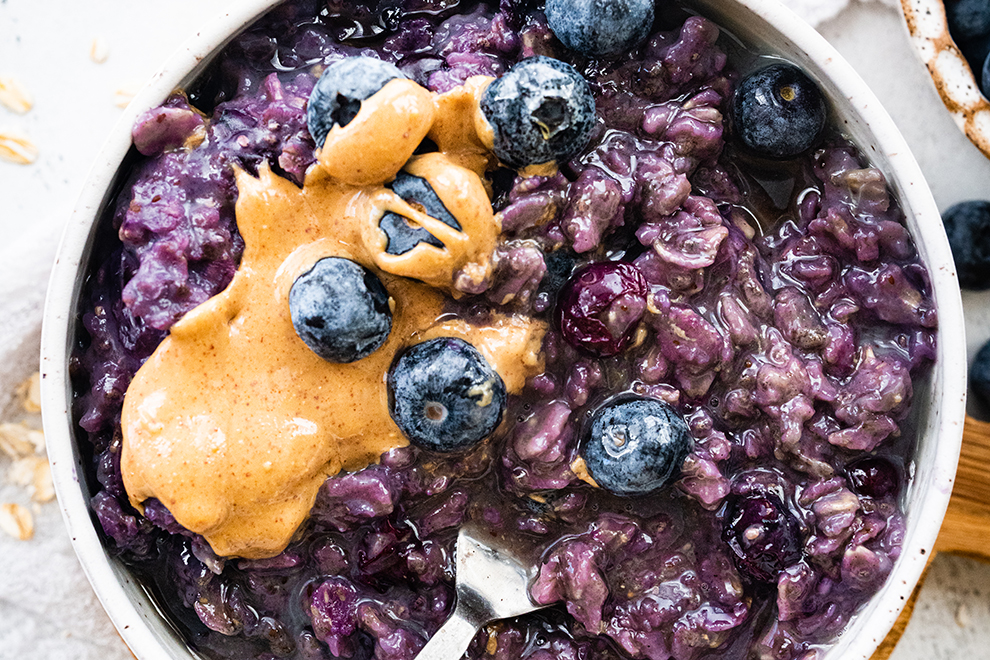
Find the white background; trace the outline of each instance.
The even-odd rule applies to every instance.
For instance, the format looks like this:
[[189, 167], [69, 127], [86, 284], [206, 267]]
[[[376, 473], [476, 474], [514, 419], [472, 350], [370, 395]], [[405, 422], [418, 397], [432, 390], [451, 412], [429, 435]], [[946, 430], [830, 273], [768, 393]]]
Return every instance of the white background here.
[[[12, 385], [35, 369], [38, 324], [45, 283], [58, 238], [94, 156], [121, 111], [114, 105], [118, 90], [135, 89], [147, 80], [177, 46], [226, 5], [227, 0], [0, 0], [0, 75], [15, 75], [33, 94], [36, 107], [26, 115], [17, 115], [0, 107], [0, 129], [13, 128], [28, 134], [39, 147], [38, 162], [25, 167], [0, 162], [0, 411], [7, 409]], [[904, 134], [924, 171], [941, 210], [962, 199], [990, 198], [990, 163], [965, 139], [945, 113], [922, 65], [911, 50], [897, 10], [872, 2], [844, 7], [847, 0], [789, 0], [791, 5], [817, 18], [838, 15], [818, 28], [845, 55], [876, 92]], [[0, 533], [0, 659], [125, 660], [131, 657], [102, 612], [73, 555], [55, 503], [36, 508], [36, 538], [19, 543]], [[913, 620], [894, 656], [895, 660], [951, 660], [990, 658], [990, 566], [959, 558], [939, 557], [934, 563]], [[990, 294], [964, 293], [970, 354], [990, 336]], [[4, 482], [7, 463], [0, 457], [0, 500], [30, 504], [22, 490]], [[109, 47], [109, 58], [102, 65], [89, 60], [90, 45], [99, 37]]]

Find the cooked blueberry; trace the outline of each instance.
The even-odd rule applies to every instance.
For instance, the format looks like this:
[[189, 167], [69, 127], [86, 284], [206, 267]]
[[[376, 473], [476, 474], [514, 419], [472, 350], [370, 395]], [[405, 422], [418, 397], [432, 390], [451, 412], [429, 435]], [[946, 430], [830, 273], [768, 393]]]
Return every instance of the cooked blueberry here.
[[500, 78], [490, 84], [482, 97], [480, 106], [494, 133], [494, 153], [505, 164], [518, 169], [530, 165], [556, 161], [562, 164], [581, 151], [588, 142], [595, 119], [595, 101], [587, 82], [572, 66], [560, 61], [540, 55], [522, 60]]
[[737, 568], [743, 576], [756, 583], [775, 587], [780, 571], [798, 561], [802, 554], [798, 525], [796, 520], [777, 496], [771, 493], [753, 493], [745, 495], [731, 497], [728, 502], [727, 518], [723, 530], [723, 540], [728, 544]]
[[960, 284], [963, 288], [977, 290], [990, 289], [990, 201], [978, 201], [974, 200], [957, 203], [942, 214], [942, 221], [948, 238]]
[[969, 370], [969, 383], [970, 387], [976, 396], [976, 399], [990, 410], [990, 342], [986, 342], [977, 353]]
[[983, 60], [982, 66], [980, 68], [980, 85], [982, 94], [986, 97], [990, 99], [990, 51]]
[[734, 130], [744, 145], [759, 155], [777, 159], [789, 158], [798, 155], [817, 143], [824, 127], [827, 114], [825, 99], [819, 87], [800, 69], [790, 64], [775, 64], [752, 73], [740, 82], [734, 96], [732, 108]]
[[398, 68], [389, 63], [368, 56], [355, 56], [338, 61], [327, 67], [316, 84], [309, 98], [307, 113], [308, 128], [318, 147], [322, 147], [330, 130], [335, 126], [346, 126], [360, 112], [361, 102], [371, 97], [393, 79], [407, 78]]
[[945, 3], [946, 17], [950, 32], [955, 40], [966, 41], [986, 35], [990, 32], [990, 4], [985, 0], [956, 0]]
[[584, 447], [583, 456], [589, 472], [599, 486], [616, 495], [631, 496], [646, 494], [666, 486], [678, 478], [684, 460], [693, 447], [693, 440], [686, 423], [680, 415], [665, 402], [649, 398], [634, 398], [606, 404], [593, 415], [589, 437]]
[[411, 443], [426, 449], [448, 452], [466, 448], [489, 436], [500, 423], [506, 400], [506, 391], [502, 379], [475, 347], [460, 339], [444, 337], [414, 345], [402, 352], [388, 373], [387, 382], [390, 415]]
[[881, 457], [867, 456], [850, 463], [845, 470], [850, 486], [858, 494], [873, 498], [882, 498], [891, 494], [896, 494], [899, 486], [899, 479], [897, 470], [891, 462]]
[[357, 263], [344, 258], [328, 257], [317, 262], [312, 269], [297, 278], [290, 289], [289, 300], [290, 313], [295, 330], [304, 343], [320, 357], [331, 362], [344, 363], [354, 362], [371, 354], [385, 342], [391, 329], [391, 314], [388, 294], [378, 277]]
[[598, 57], [615, 55], [634, 49], [644, 42], [652, 29], [654, 14], [654, 0], [547, 0], [545, 10], [548, 25], [556, 37], [568, 48], [589, 57]]
[[636, 328], [646, 309], [649, 287], [643, 275], [635, 265], [619, 262], [600, 262], [585, 266], [576, 272], [559, 292], [555, 315], [557, 324], [564, 339], [573, 346], [599, 357], [613, 356], [623, 351], [630, 344]]
[[[426, 179], [400, 171], [389, 187], [406, 202], [455, 229], [460, 230], [461, 226], [454, 216], [449, 212]], [[379, 224], [388, 238], [386, 253], [394, 255], [401, 255], [412, 249], [421, 242], [440, 248], [444, 245], [422, 227], [412, 224], [405, 217], [393, 212], [386, 212]]]

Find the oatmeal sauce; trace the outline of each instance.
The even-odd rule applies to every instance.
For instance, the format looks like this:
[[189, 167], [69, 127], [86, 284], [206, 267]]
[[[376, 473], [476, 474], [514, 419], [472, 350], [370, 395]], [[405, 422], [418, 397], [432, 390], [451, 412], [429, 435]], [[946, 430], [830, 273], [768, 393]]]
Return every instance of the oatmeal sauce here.
[[[438, 336], [460, 337], [476, 346], [501, 376], [509, 393], [519, 393], [527, 378], [543, 371], [541, 347], [546, 327], [541, 321], [501, 316], [483, 328], [442, 314], [447, 295], [458, 295], [452, 284], [479, 285], [489, 278], [501, 221], [493, 213], [482, 175], [491, 160], [490, 134], [478, 108], [478, 98], [491, 79], [478, 77], [445, 94], [436, 96], [409, 80], [393, 80], [366, 102], [349, 125], [332, 129], [302, 189], [262, 165], [257, 177], [238, 170], [236, 217], [245, 248], [238, 271], [227, 289], [185, 315], [135, 376], [126, 393], [122, 415], [123, 443], [121, 466], [130, 501], [138, 509], [147, 498], [158, 498], [184, 528], [204, 536], [218, 555], [262, 558], [281, 553], [307, 516], [325, 479], [341, 470], [358, 470], [377, 461], [381, 453], [408, 443], [389, 415], [385, 377], [395, 356], [402, 348]], [[322, 257], [350, 258], [378, 274], [389, 293], [394, 325], [386, 343], [372, 355], [348, 365], [323, 361], [304, 344], [293, 328], [287, 296], [294, 281]], [[456, 230], [414, 208], [384, 186], [403, 165], [410, 174], [426, 178], [463, 230]], [[442, 249], [422, 243], [403, 255], [386, 254], [387, 237], [377, 224], [386, 211], [394, 211], [429, 231], [446, 246]], [[412, 158], [413, 151], [427, 135], [440, 151]]]

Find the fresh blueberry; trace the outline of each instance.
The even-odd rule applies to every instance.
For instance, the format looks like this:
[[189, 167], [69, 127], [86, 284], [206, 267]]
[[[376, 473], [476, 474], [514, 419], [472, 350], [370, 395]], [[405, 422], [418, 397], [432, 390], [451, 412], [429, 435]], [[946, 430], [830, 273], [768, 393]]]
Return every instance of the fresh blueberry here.
[[555, 316], [557, 324], [564, 339], [573, 346], [598, 357], [614, 356], [623, 351], [631, 342], [636, 328], [646, 309], [649, 286], [639, 269], [631, 264], [620, 262], [597, 262], [577, 270], [559, 292]]
[[338, 61], [327, 67], [316, 84], [309, 98], [307, 113], [308, 128], [318, 147], [322, 147], [330, 130], [336, 125], [345, 126], [358, 114], [362, 102], [381, 90], [389, 81], [407, 77], [396, 66], [371, 57], [355, 56]]
[[[457, 230], [461, 230], [461, 226], [454, 216], [449, 212], [426, 179], [400, 171], [393, 182], [387, 186], [409, 204], [421, 207], [424, 212]], [[443, 249], [443, 244], [425, 229], [409, 222], [402, 216], [393, 212], [386, 212], [379, 224], [388, 238], [386, 253], [393, 255], [405, 254], [421, 242]]]
[[520, 61], [501, 77], [490, 84], [483, 95], [480, 106], [494, 133], [494, 153], [505, 164], [517, 169], [530, 165], [556, 161], [562, 164], [578, 153], [587, 145], [595, 119], [595, 102], [587, 81], [571, 66], [558, 60], [542, 56], [535, 56]]
[[984, 97], [990, 98], [990, 51], [983, 60], [983, 63], [980, 69], [980, 85], [981, 91]]
[[766, 492], [731, 497], [728, 502], [723, 538], [731, 550], [736, 567], [744, 577], [757, 584], [776, 587], [778, 573], [798, 561], [802, 554], [798, 525], [796, 519], [785, 507], [777, 495]]
[[402, 352], [388, 373], [387, 382], [390, 415], [400, 429], [413, 444], [426, 449], [448, 452], [466, 448], [489, 436], [500, 423], [506, 401], [506, 391], [502, 379], [475, 347], [460, 339], [444, 337], [414, 345]]
[[892, 494], [896, 494], [899, 487], [899, 479], [896, 467], [889, 461], [883, 458], [874, 456], [867, 456], [851, 462], [846, 468], [845, 472], [850, 485], [855, 492], [861, 495], [876, 499], [882, 498]]
[[990, 4], [985, 0], [951, 0], [945, 3], [946, 18], [953, 39], [959, 41], [966, 41], [990, 34]]
[[599, 409], [592, 418], [590, 434], [584, 449], [583, 456], [589, 472], [599, 486], [616, 495], [631, 496], [646, 494], [666, 486], [678, 478], [684, 460], [693, 447], [693, 439], [683, 418], [665, 402], [648, 398], [633, 398], [610, 403]]
[[370, 355], [385, 342], [391, 329], [391, 314], [388, 294], [378, 277], [357, 263], [344, 258], [328, 257], [317, 262], [312, 269], [297, 278], [290, 289], [289, 300], [290, 313], [295, 330], [304, 343], [320, 357], [331, 362], [350, 363]]
[[547, 0], [545, 10], [548, 25], [553, 33], [566, 47], [583, 55], [594, 58], [612, 56], [634, 49], [643, 43], [651, 32], [654, 18], [654, 0]]
[[990, 201], [974, 200], [957, 203], [942, 214], [942, 220], [952, 253], [960, 286], [966, 289], [979, 290], [990, 288]]
[[970, 387], [976, 396], [976, 399], [990, 410], [990, 342], [986, 342], [977, 353], [969, 370], [969, 383]]
[[818, 86], [800, 69], [790, 64], [781, 63], [768, 66], [745, 77], [738, 85], [732, 103], [733, 124], [737, 135], [744, 145], [757, 154], [774, 159], [791, 158], [805, 151], [817, 143], [825, 125], [827, 109], [824, 97]]

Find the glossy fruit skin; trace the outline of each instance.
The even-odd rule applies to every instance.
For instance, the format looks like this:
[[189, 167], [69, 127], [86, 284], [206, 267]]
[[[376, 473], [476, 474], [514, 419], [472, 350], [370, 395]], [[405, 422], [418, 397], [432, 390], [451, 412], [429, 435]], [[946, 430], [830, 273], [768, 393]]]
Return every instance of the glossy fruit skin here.
[[411, 443], [428, 450], [448, 452], [466, 449], [490, 435], [500, 423], [506, 402], [506, 390], [502, 379], [477, 349], [466, 341], [455, 338], [442, 337], [417, 344], [404, 350], [394, 362], [387, 376], [389, 410], [392, 418]]
[[876, 499], [898, 494], [900, 480], [895, 466], [889, 461], [881, 457], [871, 456], [866, 456], [850, 463], [845, 470], [848, 482], [853, 491], [860, 495]]
[[954, 39], [962, 41], [966, 41], [990, 34], [990, 4], [983, 0], [957, 0], [945, 3], [946, 17], [950, 30]]
[[797, 521], [785, 507], [777, 495], [770, 492], [731, 496], [727, 503], [727, 514], [723, 529], [723, 539], [731, 550], [734, 562], [742, 575], [752, 583], [775, 588], [779, 572], [798, 561], [802, 555], [801, 543]]
[[646, 494], [668, 486], [678, 478], [684, 460], [693, 448], [694, 442], [685, 420], [669, 405], [657, 399], [638, 397], [624, 399], [604, 405], [593, 416], [589, 435], [583, 450], [583, 457], [590, 474], [601, 488], [620, 496], [633, 496]]
[[[441, 221], [455, 229], [461, 230], [461, 226], [439, 198], [427, 180], [410, 174], [401, 170], [393, 182], [387, 186], [408, 203], [421, 206], [428, 215]], [[409, 223], [399, 214], [390, 211], [385, 213], [379, 225], [388, 237], [386, 252], [392, 255], [401, 255], [411, 250], [420, 243], [426, 243], [439, 248], [443, 248], [443, 243], [430, 234], [426, 229]]]
[[972, 200], [958, 203], [942, 214], [942, 220], [949, 242], [961, 288], [979, 290], [990, 288], [990, 201]]
[[827, 106], [821, 90], [801, 69], [790, 64], [782, 63], [768, 66], [748, 75], [739, 82], [732, 101], [732, 118], [734, 130], [739, 140], [750, 150], [759, 155], [774, 159], [792, 158], [806, 151], [818, 142], [827, 120]]
[[290, 289], [289, 307], [293, 325], [298, 335], [311, 350], [325, 360], [338, 363], [350, 363], [368, 356], [383, 345], [390, 332], [392, 319], [388, 294], [378, 277], [362, 266], [350, 260], [337, 257], [329, 257], [320, 260], [307, 272], [297, 278]]
[[599, 357], [609, 357], [621, 353], [631, 342], [639, 321], [646, 309], [649, 286], [639, 269], [631, 264], [620, 262], [598, 262], [583, 267], [576, 271], [560, 290], [555, 311], [555, 321], [565, 341], [587, 353]]
[[356, 56], [338, 61], [327, 67], [316, 84], [309, 98], [307, 113], [308, 128], [318, 147], [322, 147], [330, 130], [335, 126], [345, 126], [358, 114], [362, 102], [377, 93], [391, 80], [408, 78], [395, 66], [372, 57]]
[[482, 96], [480, 107], [492, 129], [494, 139], [493, 152], [506, 165], [518, 170], [530, 165], [551, 162], [564, 163], [577, 154], [587, 145], [596, 119], [594, 98], [587, 82], [573, 67], [561, 61], [542, 56], [535, 56], [520, 61], [501, 77], [490, 84]]
[[986, 342], [977, 353], [969, 369], [969, 385], [979, 401], [986, 407], [990, 408], [990, 342]]
[[634, 49], [643, 43], [651, 32], [654, 19], [654, 0], [547, 0], [545, 10], [548, 25], [556, 37], [568, 48], [590, 58], [606, 57], [620, 54]]

